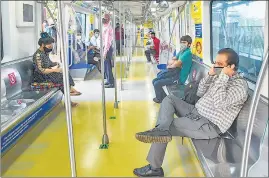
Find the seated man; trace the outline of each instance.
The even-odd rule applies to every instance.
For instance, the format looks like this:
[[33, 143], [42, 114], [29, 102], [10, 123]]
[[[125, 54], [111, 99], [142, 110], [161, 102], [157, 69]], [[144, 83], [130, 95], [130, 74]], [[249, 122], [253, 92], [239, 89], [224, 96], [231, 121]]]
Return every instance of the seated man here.
[[87, 60], [89, 64], [97, 65], [96, 66], [100, 73], [101, 72], [101, 68], [100, 53], [100, 40], [99, 35], [100, 31], [97, 29], [94, 30], [94, 35], [91, 37], [90, 42], [87, 42], [88, 49], [89, 51], [88, 50]]
[[154, 88], [156, 96], [157, 97], [152, 100], [157, 103], [161, 103], [164, 98], [166, 97], [166, 93], [164, 91], [162, 87], [168, 85], [170, 85], [174, 83], [184, 84], [187, 79], [189, 73], [191, 69], [192, 61], [192, 54], [190, 48], [192, 42], [192, 38], [190, 36], [186, 35], [181, 37], [180, 42], [181, 45], [180, 50], [176, 57], [173, 57], [171, 61], [170, 59], [168, 62], [167, 67], [168, 70], [160, 72], [154, 80], [152, 81]]
[[[158, 118], [157, 123], [154, 129], [136, 134], [136, 138], [140, 141], [147, 143], [152, 143], [147, 159], [150, 164], [144, 167], [135, 169], [134, 174], [141, 177], [160, 176], [164, 176], [162, 165], [167, 145], [172, 139], [172, 136], [176, 136], [187, 137], [197, 139], [212, 139], [218, 137], [220, 133], [225, 133], [230, 127], [236, 118], [248, 97], [248, 86], [246, 81], [236, 72], [239, 64], [239, 56], [235, 51], [229, 48], [221, 49], [216, 57], [216, 63], [210, 70], [207, 76], [200, 81], [197, 93], [200, 98], [195, 106], [187, 103], [181, 99], [170, 95], [165, 98], [161, 105]], [[178, 118], [174, 118], [175, 113], [177, 114]], [[215, 70], [220, 68], [221, 66], [223, 70]]]
[[150, 54], [151, 56], [151, 54], [155, 56], [156, 57], [160, 56], [159, 55], [159, 49], [160, 41], [159, 39], [155, 37], [155, 32], [149, 32], [149, 39], [147, 43], [145, 53], [147, 60], [147, 62], [151, 62]]

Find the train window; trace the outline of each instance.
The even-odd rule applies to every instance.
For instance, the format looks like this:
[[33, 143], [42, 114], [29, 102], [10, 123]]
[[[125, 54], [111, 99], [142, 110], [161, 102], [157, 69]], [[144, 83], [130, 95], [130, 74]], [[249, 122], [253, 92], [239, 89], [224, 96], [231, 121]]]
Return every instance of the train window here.
[[244, 77], [254, 83], [256, 83], [256, 80], [259, 73], [263, 58], [264, 50], [264, 37], [265, 15], [266, 1], [211, 1], [211, 61], [213, 64], [216, 55], [219, 49], [226, 47], [232, 48], [239, 54], [240, 58], [239, 71], [243, 73]]
[[189, 30], [190, 24], [190, 5], [188, 1], [185, 7], [187, 8], [185, 8], [185, 12], [186, 16], [185, 14], [186, 20], [186, 30], [187, 28], [186, 34], [189, 33], [190, 29]]

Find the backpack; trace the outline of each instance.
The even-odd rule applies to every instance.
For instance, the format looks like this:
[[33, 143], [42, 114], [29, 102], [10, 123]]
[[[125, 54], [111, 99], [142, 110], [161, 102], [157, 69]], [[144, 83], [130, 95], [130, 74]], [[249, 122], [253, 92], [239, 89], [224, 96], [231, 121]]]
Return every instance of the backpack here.
[[193, 81], [189, 83], [185, 86], [184, 92], [184, 96], [183, 100], [188, 103], [193, 105], [197, 104], [196, 103], [200, 98], [201, 97], [197, 96], [197, 92], [199, 84], [199, 82], [197, 81]]
[[174, 68], [172, 69], [166, 69], [161, 71], [157, 74], [157, 78], [160, 79], [173, 78], [177, 78], [179, 77], [180, 69], [181, 68]]

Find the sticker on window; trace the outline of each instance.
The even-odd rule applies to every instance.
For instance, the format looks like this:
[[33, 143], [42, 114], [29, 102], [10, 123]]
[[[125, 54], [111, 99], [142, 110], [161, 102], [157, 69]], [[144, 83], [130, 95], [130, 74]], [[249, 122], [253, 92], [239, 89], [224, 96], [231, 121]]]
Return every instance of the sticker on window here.
[[15, 72], [8, 74], [9, 79], [11, 87], [12, 86], [16, 84], [16, 77], [14, 73]]

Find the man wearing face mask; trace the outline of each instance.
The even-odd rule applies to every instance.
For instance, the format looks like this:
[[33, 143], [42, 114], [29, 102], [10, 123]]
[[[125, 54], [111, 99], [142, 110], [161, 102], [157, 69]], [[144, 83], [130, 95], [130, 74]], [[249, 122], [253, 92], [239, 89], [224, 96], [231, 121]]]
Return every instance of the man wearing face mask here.
[[178, 83], [180, 84], [184, 84], [189, 74], [192, 64], [192, 54], [190, 48], [192, 42], [192, 38], [190, 36], [186, 35], [187, 36], [182, 36], [180, 40], [180, 50], [177, 55], [170, 60], [168, 62], [167, 66], [167, 70], [161, 71], [161, 72], [157, 74], [157, 78], [154, 79], [152, 83], [154, 87], [156, 96], [153, 100], [153, 101], [157, 103], [161, 103], [164, 98], [166, 97], [166, 93], [164, 91], [162, 87], [165, 86], [174, 84]]
[[[150, 164], [141, 168], [134, 169], [134, 174], [140, 177], [163, 177], [164, 173], [162, 167], [163, 160], [168, 142], [172, 141], [172, 136], [178, 136], [196, 139], [213, 139], [224, 133], [229, 129], [239, 113], [248, 97], [248, 86], [246, 81], [237, 72], [239, 64], [239, 56], [235, 51], [229, 48], [224, 48], [219, 51], [216, 57], [216, 63], [210, 70], [207, 76], [202, 79], [199, 83], [197, 94], [200, 98], [196, 104], [192, 105], [175, 96], [169, 95], [163, 101], [161, 105], [157, 122], [154, 129], [144, 132], [137, 133], [136, 137], [139, 141], [147, 143], [152, 143], [147, 159]], [[223, 68], [219, 72], [216, 72], [215, 67]], [[177, 114], [178, 118], [174, 118], [174, 114]]]
[[155, 32], [149, 32], [149, 39], [147, 43], [145, 53], [147, 60], [148, 63], [152, 62], [151, 61], [150, 55], [152, 55], [150, 54], [154, 55], [155, 58], [158, 58], [159, 56], [159, 50], [160, 40], [155, 36]]
[[101, 72], [100, 49], [100, 39], [99, 35], [100, 31], [97, 29], [94, 30], [94, 35], [91, 37], [90, 42], [88, 42], [86, 43], [88, 47], [88, 53], [87, 58], [89, 59], [87, 59], [89, 64], [92, 64], [96, 66], [99, 71], [100, 72]]
[[112, 46], [113, 36], [113, 29], [111, 25], [110, 24], [110, 16], [109, 14], [105, 14], [102, 20], [103, 24], [103, 30], [102, 34], [103, 46], [104, 52], [103, 50], [104, 63], [105, 73], [105, 77], [107, 81], [105, 84], [105, 87], [108, 88], [114, 88], [114, 79], [112, 71], [112, 58], [113, 50]]

